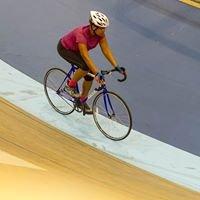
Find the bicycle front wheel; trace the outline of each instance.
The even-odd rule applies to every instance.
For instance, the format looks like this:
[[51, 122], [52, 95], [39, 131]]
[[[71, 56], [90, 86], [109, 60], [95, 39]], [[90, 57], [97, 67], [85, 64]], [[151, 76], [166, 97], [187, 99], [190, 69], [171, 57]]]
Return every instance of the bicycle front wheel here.
[[123, 99], [120, 96], [113, 92], [109, 92], [103, 93], [103, 92], [98, 94], [95, 99], [94, 99], [92, 108], [93, 110], [93, 117], [96, 124], [99, 130], [108, 138], [117, 141], [125, 139], [129, 134], [132, 128], [132, 118], [131, 113], [127, 105]]
[[65, 73], [62, 69], [56, 68], [52, 68], [45, 74], [44, 81], [44, 87], [45, 93], [50, 104], [55, 110], [61, 114], [66, 115], [67, 115], [73, 112], [75, 108], [74, 106], [74, 102], [73, 98], [64, 91], [64, 87], [66, 83], [66, 71]]

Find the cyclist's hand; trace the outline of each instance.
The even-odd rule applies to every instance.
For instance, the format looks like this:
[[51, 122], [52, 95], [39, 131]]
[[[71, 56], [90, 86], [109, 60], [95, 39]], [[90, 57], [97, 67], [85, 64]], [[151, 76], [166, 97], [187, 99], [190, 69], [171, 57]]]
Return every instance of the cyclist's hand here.
[[105, 82], [104, 77], [101, 72], [99, 72], [95, 75], [95, 79], [99, 84], [103, 84]]
[[120, 67], [118, 64], [115, 68], [119, 73], [124, 74], [126, 73], [126, 69], [124, 67]]

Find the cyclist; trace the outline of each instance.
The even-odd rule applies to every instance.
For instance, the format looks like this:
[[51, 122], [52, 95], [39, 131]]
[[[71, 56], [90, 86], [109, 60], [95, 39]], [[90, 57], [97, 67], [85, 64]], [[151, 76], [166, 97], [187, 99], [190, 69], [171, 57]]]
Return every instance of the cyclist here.
[[[89, 72], [95, 75], [95, 80], [100, 84], [102, 80], [102, 75], [100, 69], [95, 64], [89, 55], [89, 50], [93, 49], [99, 44], [102, 51], [104, 55], [114, 68], [115, 67], [121, 73], [123, 73], [122, 68], [118, 64], [116, 59], [113, 55], [108, 43], [105, 33], [106, 29], [109, 25], [109, 20], [106, 15], [98, 11], [90, 11], [89, 25], [84, 26], [80, 26], [76, 28], [62, 37], [59, 42], [57, 46], [57, 50], [60, 56], [70, 63], [76, 65], [78, 68], [74, 74], [71, 80], [69, 80], [65, 88], [66, 91], [72, 96], [80, 99], [81, 105], [85, 107], [86, 114], [92, 114], [92, 110], [86, 103], [89, 91], [92, 85], [92, 83], [94, 78], [86, 74]], [[78, 94], [75, 88], [78, 81], [84, 77], [81, 94]]]

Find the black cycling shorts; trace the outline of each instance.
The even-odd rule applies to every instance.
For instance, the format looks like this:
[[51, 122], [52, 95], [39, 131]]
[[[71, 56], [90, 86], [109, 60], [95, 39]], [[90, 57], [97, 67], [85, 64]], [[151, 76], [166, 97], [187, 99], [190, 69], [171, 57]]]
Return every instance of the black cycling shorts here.
[[[90, 71], [87, 65], [83, 59], [79, 52], [75, 52], [67, 49], [63, 47], [61, 41], [59, 41], [57, 46], [57, 50], [60, 56], [68, 62], [75, 65], [79, 68], [85, 71], [91, 72]], [[91, 81], [94, 79], [91, 76], [87, 75], [83, 78], [87, 81]]]

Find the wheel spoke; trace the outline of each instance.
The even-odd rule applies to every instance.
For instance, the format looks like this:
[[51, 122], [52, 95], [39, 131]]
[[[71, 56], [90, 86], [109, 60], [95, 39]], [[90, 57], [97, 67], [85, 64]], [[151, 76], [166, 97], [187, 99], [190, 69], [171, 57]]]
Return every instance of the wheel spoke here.
[[[124, 101], [123, 99], [116, 94], [112, 92], [108, 92], [107, 95], [109, 95], [110, 100], [111, 104], [107, 101], [107, 111], [106, 109], [104, 104], [105, 104], [103, 96], [103, 93], [100, 93], [95, 99], [93, 105], [93, 110], [94, 112], [93, 116], [96, 124], [100, 131], [107, 137], [114, 140], [121, 140], [128, 136], [132, 127], [132, 119], [131, 114], [128, 107]], [[114, 116], [112, 116], [113, 112], [114, 110]], [[111, 117], [108, 116], [111, 115]]]
[[57, 91], [61, 86], [66, 76], [66, 74], [63, 70], [56, 68], [51, 68], [46, 74], [44, 80], [44, 85], [45, 93], [47, 97], [49, 102], [54, 109], [58, 112], [65, 115], [69, 114], [74, 111], [74, 103], [72, 99], [67, 93], [63, 91], [63, 95], [57, 93]]

